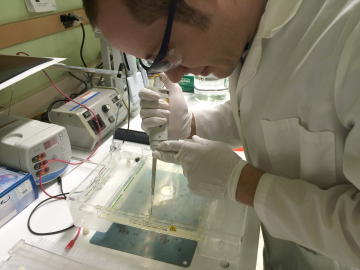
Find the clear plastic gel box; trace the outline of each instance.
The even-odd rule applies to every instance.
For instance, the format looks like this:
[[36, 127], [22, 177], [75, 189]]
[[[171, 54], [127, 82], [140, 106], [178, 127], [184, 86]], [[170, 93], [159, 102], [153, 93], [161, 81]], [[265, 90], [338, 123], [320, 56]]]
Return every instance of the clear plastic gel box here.
[[137, 153], [121, 150], [116, 150], [108, 155], [77, 188], [72, 190], [67, 200], [75, 225], [81, 227], [103, 232], [106, 232], [113, 222], [199, 241], [199, 251], [205, 256], [221, 259], [223, 254], [227, 254], [228, 261], [232, 257], [236, 260], [239, 251], [244, 228], [245, 206], [233, 202], [212, 200], [194, 195], [187, 187], [187, 178], [183, 175], [181, 166], [158, 161], [157, 166], [155, 191], [153, 208], [151, 205], [152, 156], [144, 155], [141, 151]]

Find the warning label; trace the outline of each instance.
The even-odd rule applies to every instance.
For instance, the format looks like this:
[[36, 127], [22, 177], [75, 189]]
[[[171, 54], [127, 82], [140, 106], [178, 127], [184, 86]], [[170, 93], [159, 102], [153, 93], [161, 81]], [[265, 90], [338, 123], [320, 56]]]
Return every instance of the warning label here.
[[168, 230], [166, 226], [155, 224], [148, 221], [136, 220], [135, 221], [134, 219], [129, 221], [133, 224], [134, 224], [149, 228], [158, 229], [156, 230], [166, 231]]
[[176, 232], [177, 230], [178, 229], [174, 226], [169, 226], [169, 230], [173, 232]]

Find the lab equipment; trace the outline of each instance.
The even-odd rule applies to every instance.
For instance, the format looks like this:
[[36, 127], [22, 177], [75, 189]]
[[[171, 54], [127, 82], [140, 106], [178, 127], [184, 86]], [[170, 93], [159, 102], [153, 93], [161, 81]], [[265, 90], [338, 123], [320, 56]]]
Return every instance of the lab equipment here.
[[116, 77], [119, 75], [118, 71], [102, 69], [100, 69], [85, 67], [70, 66], [60, 63], [58, 64], [54, 64], [49, 67], [49, 68], [57, 70], [72, 72], [81, 72], [89, 74], [98, 75], [108, 76], [112, 77]]
[[[114, 149], [81, 184], [70, 192], [67, 201], [75, 225], [102, 232], [107, 232], [113, 222], [138, 228], [198, 241], [198, 248], [200, 255], [210, 261], [214, 260], [218, 265], [222, 259], [234, 265], [240, 265], [241, 237], [248, 237], [252, 233], [244, 234], [245, 225], [248, 221], [248, 208], [244, 205], [229, 201], [210, 200], [206, 198], [197, 196], [190, 192], [187, 186], [187, 179], [182, 173], [181, 166], [157, 161], [157, 183], [154, 193], [154, 203], [151, 215], [151, 194], [148, 192], [151, 186], [152, 166], [152, 157], [145, 152], [148, 149], [128, 151], [123, 145], [122, 150]], [[255, 224], [246, 228], [255, 228]], [[254, 241], [258, 235], [258, 230]]]
[[[167, 123], [166, 123], [162, 125], [161, 126], [150, 129], [149, 139], [150, 141], [150, 147], [152, 151], [156, 150], [157, 146], [163, 141], [167, 141], [168, 137]], [[160, 100], [165, 100], [163, 101], [169, 102], [169, 97], [168, 90], [164, 89], [161, 89], [162, 85], [159, 75], [155, 75], [154, 78], [154, 88], [152, 88], [152, 90], [158, 92], [160, 96]], [[154, 157], [153, 159], [152, 170], [151, 191], [151, 209], [152, 209], [154, 197], [155, 184], [156, 178], [156, 173], [157, 161]]]
[[[189, 138], [191, 131], [192, 114], [188, 107], [182, 90], [179, 84], [171, 82], [165, 74], [160, 74], [165, 87], [165, 88], [169, 90], [169, 99], [175, 101], [168, 106], [162, 102], [160, 102], [154, 107], [155, 104], [147, 101], [153, 101], [156, 95], [149, 89], [145, 88], [141, 90], [141, 98], [143, 102], [141, 102], [141, 118], [143, 118], [142, 124], [142, 129], [149, 134], [151, 128], [156, 127], [164, 123], [168, 123], [168, 130], [169, 132], [168, 137], [170, 140], [183, 139]], [[164, 112], [169, 116], [168, 120], [164, 116]], [[143, 121], [145, 117], [147, 120]]]
[[[96, 119], [90, 111], [83, 107], [73, 102], [69, 102], [58, 108], [50, 111], [50, 121], [61, 126], [65, 127], [68, 133], [72, 147], [85, 150], [93, 150], [99, 139], [99, 128]], [[101, 136], [103, 137], [113, 130], [114, 126], [121, 123], [127, 116], [127, 104], [123, 101], [122, 97], [115, 88], [96, 87], [90, 90], [73, 100], [84, 105], [95, 113], [99, 122], [101, 130]]]
[[29, 76], [39, 71], [56, 63], [57, 63], [62, 61], [66, 59], [60, 58], [47, 58], [29, 57], [9, 55], [0, 55], [0, 90], [1, 90]]
[[123, 141], [126, 139], [126, 141], [130, 142], [141, 143], [139, 144], [149, 145], [149, 135], [142, 131], [130, 130], [122, 128], [118, 128], [115, 132], [114, 139], [118, 140]]
[[218, 78], [211, 74], [205, 77], [200, 75], [195, 76], [195, 87], [194, 91], [195, 93], [195, 97], [198, 101], [205, 102], [223, 102], [226, 98], [228, 94], [228, 82], [229, 84], [228, 78], [222, 79]]
[[124, 65], [127, 71], [125, 76], [104, 76], [106, 87], [116, 87], [124, 97], [127, 101], [127, 95], [130, 94], [130, 103], [131, 116], [136, 116], [139, 112], [139, 100], [140, 102], [139, 94], [140, 90], [149, 85], [147, 75], [145, 71], [137, 61], [135, 57], [120, 51], [116, 48], [109, 45], [100, 32], [96, 30], [95, 36], [100, 39], [102, 57], [104, 68], [108, 70], [112, 70], [111, 57], [113, 62], [113, 66], [114, 66], [116, 70], [119, 66]]
[[[70, 141], [65, 128], [54, 124], [50, 124], [37, 121], [16, 116], [8, 116], [0, 115], [0, 164], [8, 167], [26, 172], [31, 173], [36, 183], [39, 184], [39, 177], [42, 169], [50, 160], [57, 159], [61, 159], [66, 161], [70, 161], [72, 155]], [[53, 162], [45, 169], [42, 178], [42, 183], [48, 182], [59, 176], [66, 168], [67, 164], [60, 162]]]
[[9, 168], [4, 166], [0, 166], [0, 228], [2, 227], [35, 200], [38, 198], [38, 191], [32, 174], [23, 172]]

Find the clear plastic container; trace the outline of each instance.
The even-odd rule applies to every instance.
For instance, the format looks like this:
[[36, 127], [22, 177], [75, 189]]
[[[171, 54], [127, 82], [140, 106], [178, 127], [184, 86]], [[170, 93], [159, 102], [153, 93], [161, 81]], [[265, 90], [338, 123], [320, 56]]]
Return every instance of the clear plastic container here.
[[194, 88], [195, 97], [198, 101], [205, 102], [223, 102], [226, 98], [228, 94], [228, 78], [222, 79], [218, 78], [211, 74], [205, 77], [199, 75], [195, 76], [195, 90]]
[[102, 218], [114, 221], [114, 222], [147, 229], [152, 229], [161, 232], [182, 237], [196, 240], [201, 239], [205, 224], [203, 218], [207, 210], [209, 199], [197, 196], [190, 192], [187, 186], [187, 179], [182, 173], [181, 166], [157, 161], [156, 182], [153, 207], [151, 207], [151, 192], [152, 158], [144, 158], [138, 165], [135, 173], [128, 178], [124, 188], [120, 187], [114, 194], [103, 208], [99, 209], [99, 216]]
[[71, 270], [94, 270], [99, 268], [94, 268], [88, 265], [80, 263], [71, 259], [56, 254], [36, 247], [26, 243], [24, 240], [20, 240], [9, 252], [11, 256], [8, 260], [0, 264], [0, 269], [3, 270], [60, 270], [64, 269]]
[[[246, 206], [230, 201], [221, 201], [208, 199], [194, 195], [187, 187], [187, 178], [183, 175], [181, 166], [158, 161], [154, 203], [151, 209], [151, 181], [152, 157], [147, 155], [141, 155], [121, 150], [110, 153], [98, 167], [75, 189], [71, 191], [67, 200], [75, 225], [81, 227], [99, 231], [106, 232], [113, 222], [194, 240], [198, 240], [198, 248], [200, 255], [212, 260], [230, 262], [236, 266], [239, 262], [240, 248], [246, 221]], [[136, 157], [141, 158], [136, 162]]]

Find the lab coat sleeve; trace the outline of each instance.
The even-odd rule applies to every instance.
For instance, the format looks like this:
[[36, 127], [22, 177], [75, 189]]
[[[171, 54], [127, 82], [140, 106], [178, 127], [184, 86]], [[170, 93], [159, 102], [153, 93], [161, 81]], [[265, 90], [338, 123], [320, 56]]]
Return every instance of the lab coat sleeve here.
[[345, 176], [349, 182], [325, 190], [302, 180], [292, 180], [265, 173], [260, 180], [255, 194], [254, 207], [259, 217], [269, 232], [273, 237], [292, 241], [300, 245], [345, 264], [360, 269], [360, 140], [360, 29], [358, 25], [346, 42], [338, 67], [334, 92], [334, 98], [338, 119], [343, 127], [349, 131], [345, 141], [344, 149], [343, 170]]
[[196, 131], [197, 135], [201, 137], [206, 139], [218, 141], [235, 140], [240, 140], [238, 131], [237, 127], [232, 110], [230, 100], [223, 104], [219, 104], [203, 109], [192, 110], [195, 118], [196, 127]]

